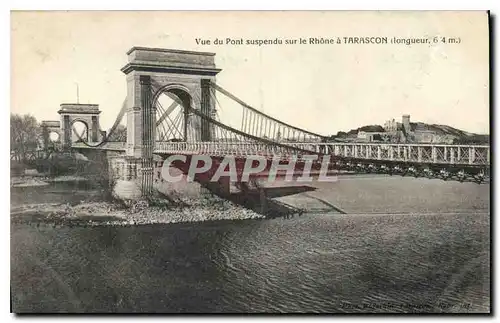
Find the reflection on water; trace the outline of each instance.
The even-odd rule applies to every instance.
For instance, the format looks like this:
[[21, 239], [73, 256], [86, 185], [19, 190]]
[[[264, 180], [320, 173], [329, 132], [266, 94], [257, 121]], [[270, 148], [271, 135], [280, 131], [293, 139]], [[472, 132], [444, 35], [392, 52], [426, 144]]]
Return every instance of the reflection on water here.
[[414, 215], [410, 214], [372, 215], [309, 214], [291, 219], [256, 220], [130, 227], [58, 228], [12, 225], [11, 250], [12, 303], [14, 312], [111, 312], [380, 312], [436, 312], [489, 311], [489, 215], [486, 209], [458, 213]]

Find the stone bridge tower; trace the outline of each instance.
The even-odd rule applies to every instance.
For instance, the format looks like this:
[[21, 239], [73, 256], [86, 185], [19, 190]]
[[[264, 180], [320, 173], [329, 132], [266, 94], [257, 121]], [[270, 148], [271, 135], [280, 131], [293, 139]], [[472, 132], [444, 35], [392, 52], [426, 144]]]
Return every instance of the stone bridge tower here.
[[179, 50], [137, 47], [133, 47], [128, 52], [128, 62], [121, 70], [126, 74], [127, 84], [127, 134], [126, 155], [137, 158], [144, 157], [148, 158], [151, 150], [150, 144], [154, 147], [156, 124], [156, 102], [162, 93], [173, 94], [184, 109], [184, 141], [210, 141], [210, 127], [207, 123], [195, 124], [194, 119], [188, 108], [197, 109], [206, 115], [213, 116], [215, 103], [213, 98], [210, 94], [210, 82], [215, 82], [215, 76], [221, 70], [216, 68], [214, 59], [215, 53], [198, 52]]
[[85, 128], [85, 138], [81, 138], [88, 143], [99, 143], [102, 139], [102, 133], [99, 127], [99, 117], [100, 113], [98, 104], [89, 104], [69, 103], [67, 104], [61, 104], [58, 112], [60, 115], [60, 133], [62, 134], [62, 138], [60, 138], [62, 146], [66, 148], [70, 147], [74, 136], [73, 130], [73, 126], [77, 121], [83, 124]]

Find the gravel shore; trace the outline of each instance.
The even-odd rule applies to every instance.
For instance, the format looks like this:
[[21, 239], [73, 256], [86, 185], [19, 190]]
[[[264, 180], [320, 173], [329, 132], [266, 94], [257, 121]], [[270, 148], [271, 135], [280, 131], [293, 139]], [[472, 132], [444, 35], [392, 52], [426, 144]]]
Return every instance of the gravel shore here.
[[159, 223], [164, 224], [171, 223], [194, 222], [221, 220], [235, 220], [263, 218], [263, 216], [251, 210], [224, 200], [218, 201], [197, 201], [191, 205], [176, 206], [160, 205], [151, 205], [146, 201], [139, 201], [127, 207], [114, 202], [82, 202], [76, 205], [52, 203], [28, 204], [11, 209], [11, 223], [37, 224], [41, 223], [58, 225], [58, 224], [99, 226], [106, 225], [138, 225]]
[[[147, 200], [134, 201], [120, 199], [97, 201], [85, 198], [79, 202], [43, 203], [33, 203], [28, 197], [19, 205], [11, 206], [11, 223], [62, 225], [79, 225], [90, 226], [113, 225], [117, 226], [126, 225], [138, 225], [159, 223], [164, 224], [171, 223], [194, 222], [221, 220], [235, 220], [265, 218], [264, 216], [237, 204], [214, 195], [208, 191], [195, 197], [186, 195], [175, 191], [169, 191], [168, 194], [157, 192], [155, 196]], [[70, 182], [87, 182], [86, 178], [75, 176], [68, 176], [48, 177], [41, 174], [37, 176], [11, 177], [11, 188], [25, 189], [47, 186], [52, 183]], [[43, 193], [45, 188], [41, 187], [38, 191]]]

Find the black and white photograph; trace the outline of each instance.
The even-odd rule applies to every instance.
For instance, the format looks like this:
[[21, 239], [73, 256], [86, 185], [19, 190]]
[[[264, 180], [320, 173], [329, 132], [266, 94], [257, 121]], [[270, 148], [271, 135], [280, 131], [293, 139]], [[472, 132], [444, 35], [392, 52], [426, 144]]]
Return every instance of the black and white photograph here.
[[491, 254], [490, 39], [491, 17], [486, 11], [18, 11], [10, 11], [10, 312], [17, 314], [59, 313], [264, 314], [322, 313], [327, 314], [491, 314]]

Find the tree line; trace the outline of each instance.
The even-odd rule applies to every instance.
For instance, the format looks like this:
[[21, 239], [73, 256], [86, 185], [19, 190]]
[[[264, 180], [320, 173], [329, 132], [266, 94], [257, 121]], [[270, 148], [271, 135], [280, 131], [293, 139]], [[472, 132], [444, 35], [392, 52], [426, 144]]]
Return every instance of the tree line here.
[[16, 161], [24, 162], [28, 160], [32, 154], [40, 147], [41, 131], [41, 127], [34, 116], [28, 114], [24, 115], [14, 114], [11, 113], [10, 118], [10, 148], [11, 154]]

